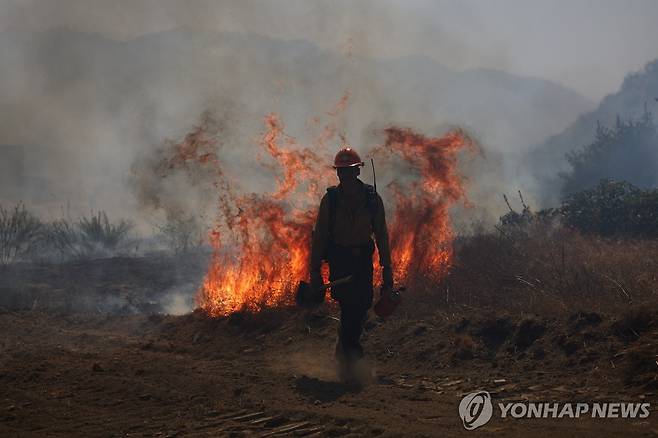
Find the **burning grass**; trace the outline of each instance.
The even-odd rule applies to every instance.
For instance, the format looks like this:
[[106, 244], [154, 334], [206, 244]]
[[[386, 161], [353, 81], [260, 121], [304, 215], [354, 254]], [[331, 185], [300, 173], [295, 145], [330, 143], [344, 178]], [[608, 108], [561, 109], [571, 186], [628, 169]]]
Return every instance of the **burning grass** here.
[[[553, 216], [526, 223], [509, 223], [492, 232], [454, 237], [448, 210], [457, 203], [465, 202], [465, 180], [459, 175], [458, 160], [463, 151], [477, 151], [477, 146], [464, 131], [455, 130], [438, 137], [429, 137], [405, 128], [390, 126], [381, 132], [382, 141], [362, 155], [374, 157], [389, 174], [380, 186], [386, 205], [396, 283], [408, 285], [407, 306], [422, 312], [458, 306], [502, 308], [516, 312], [558, 313], [577, 308], [600, 310], [617, 306], [622, 308], [656, 301], [658, 243], [652, 240], [616, 239], [583, 234], [558, 224]], [[310, 145], [301, 144], [293, 137], [286, 134], [283, 122], [273, 113], [265, 118], [265, 128], [253, 158], [273, 174], [271, 190], [260, 193], [246, 192], [223, 160], [222, 126], [207, 112], [199, 124], [179, 142], [171, 142], [164, 148], [156, 171], [162, 179], [181, 172], [193, 179], [205, 174], [216, 196], [216, 214], [210, 237], [214, 255], [197, 297], [197, 305], [211, 316], [229, 315], [234, 312], [291, 304], [296, 281], [307, 278], [311, 234], [317, 207], [325, 187], [336, 183], [329, 164], [334, 150], [328, 146], [337, 133], [330, 123]]]
[[[336, 183], [330, 164], [335, 149], [326, 146], [335, 135], [331, 122], [309, 146], [299, 144], [296, 139], [286, 134], [284, 125], [274, 113], [265, 118], [265, 130], [253, 157], [274, 175], [271, 190], [261, 193], [247, 192], [240, 185], [240, 179], [230, 176], [223, 156], [222, 125], [213, 119], [212, 114], [206, 113], [199, 124], [179, 142], [171, 142], [161, 152], [161, 158], [155, 170], [163, 179], [182, 172], [192, 178], [205, 174], [216, 195], [216, 215], [209, 239], [213, 249], [212, 260], [197, 299], [198, 306], [212, 316], [226, 315], [243, 310], [255, 310], [292, 303], [294, 288], [299, 280], [308, 278], [310, 241], [318, 206], [325, 188]], [[457, 129], [439, 137], [428, 137], [404, 128], [390, 127], [383, 131], [384, 142], [367, 153], [394, 170], [393, 175], [399, 175], [386, 182], [384, 191], [394, 267], [397, 281], [412, 284], [421, 277], [437, 281], [445, 276], [452, 259], [452, 230], [448, 213], [450, 206], [465, 199], [463, 182], [457, 171], [458, 156], [465, 149], [475, 150], [475, 145], [465, 132]]]

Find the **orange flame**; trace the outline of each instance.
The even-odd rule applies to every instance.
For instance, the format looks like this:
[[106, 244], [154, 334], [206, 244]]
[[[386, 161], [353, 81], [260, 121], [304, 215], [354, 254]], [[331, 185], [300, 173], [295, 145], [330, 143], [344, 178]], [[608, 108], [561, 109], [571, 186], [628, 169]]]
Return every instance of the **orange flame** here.
[[464, 147], [474, 152], [476, 143], [463, 131], [458, 129], [436, 138], [429, 138], [407, 129], [390, 127], [385, 130], [386, 142], [373, 150], [373, 155], [390, 160], [398, 157], [417, 175], [410, 181], [401, 178], [389, 184], [393, 196], [394, 214], [389, 230], [395, 279], [411, 285], [416, 279], [423, 278], [438, 280], [446, 274], [452, 260], [452, 247], [453, 235], [448, 208], [458, 201], [466, 199], [463, 180], [458, 173], [458, 154]]
[[[259, 144], [270, 160], [260, 159], [264, 166], [277, 173], [275, 187], [267, 193], [239, 193], [238, 183], [226, 177], [221, 158], [220, 129], [208, 116], [180, 142], [171, 146], [173, 156], [163, 162], [160, 168], [164, 177], [171, 169], [185, 169], [192, 178], [200, 172], [210, 173], [217, 196], [218, 213], [210, 237], [213, 253], [208, 271], [197, 296], [197, 305], [211, 316], [225, 315], [243, 309], [256, 311], [265, 307], [292, 303], [294, 288], [299, 280], [308, 278], [311, 233], [324, 187], [336, 183], [330, 165], [333, 152], [324, 146], [328, 140], [326, 127], [315, 142], [317, 153], [296, 143], [294, 139], [285, 135], [283, 124], [274, 113], [264, 118], [267, 129]], [[409, 284], [418, 277], [438, 279], [445, 275], [452, 259], [452, 231], [448, 213], [450, 206], [465, 198], [463, 181], [458, 174], [457, 163], [459, 152], [466, 147], [473, 147], [473, 143], [463, 131], [455, 130], [441, 137], [429, 138], [407, 129], [390, 127], [384, 130], [385, 142], [370, 152], [391, 176], [382, 193], [386, 205], [396, 281]], [[344, 108], [349, 95], [345, 94], [337, 106], [337, 112]], [[407, 168], [407, 173], [403, 175], [400, 168]]]

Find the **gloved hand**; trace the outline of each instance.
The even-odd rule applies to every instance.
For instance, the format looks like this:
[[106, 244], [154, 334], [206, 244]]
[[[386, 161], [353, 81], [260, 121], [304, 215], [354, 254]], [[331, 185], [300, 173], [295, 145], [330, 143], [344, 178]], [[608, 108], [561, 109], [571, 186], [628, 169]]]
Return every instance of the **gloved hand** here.
[[382, 276], [382, 290], [391, 291], [393, 288], [393, 278], [392, 267], [390, 266], [385, 266], [383, 267]]

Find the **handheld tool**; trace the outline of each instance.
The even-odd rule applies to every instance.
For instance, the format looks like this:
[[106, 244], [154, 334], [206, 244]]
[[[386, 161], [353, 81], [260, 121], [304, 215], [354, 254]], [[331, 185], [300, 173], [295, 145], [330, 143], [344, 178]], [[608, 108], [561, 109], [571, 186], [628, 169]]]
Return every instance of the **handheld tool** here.
[[349, 276], [324, 284], [317, 290], [313, 290], [308, 282], [302, 281], [299, 282], [296, 292], [296, 301], [299, 306], [305, 308], [313, 308], [319, 306], [324, 300], [324, 291], [330, 287], [346, 283], [351, 281], [352, 277], [350, 274]]

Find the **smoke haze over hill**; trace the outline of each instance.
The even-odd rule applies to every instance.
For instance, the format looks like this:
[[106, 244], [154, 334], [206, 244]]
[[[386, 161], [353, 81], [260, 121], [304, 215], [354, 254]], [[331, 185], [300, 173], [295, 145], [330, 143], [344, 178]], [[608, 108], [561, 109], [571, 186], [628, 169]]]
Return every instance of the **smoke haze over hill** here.
[[[263, 131], [263, 117], [273, 111], [280, 114], [290, 134], [305, 142], [313, 116], [332, 118], [336, 129], [362, 151], [377, 144], [376, 132], [391, 122], [436, 134], [457, 123], [471, 129], [491, 154], [491, 163], [496, 163], [496, 154], [503, 156], [496, 185], [513, 182], [513, 173], [507, 181], [503, 170], [512, 169], [516, 155], [526, 145], [560, 129], [591, 104], [575, 92], [543, 80], [517, 77], [501, 72], [482, 70], [457, 72], [425, 57], [407, 57], [387, 60], [341, 56], [305, 42], [285, 42], [253, 35], [204, 33], [179, 30], [148, 35], [122, 43], [94, 35], [60, 30], [34, 34], [6, 32], [2, 41], [3, 52], [11, 56], [21, 53], [21, 63], [2, 63], [7, 118], [2, 121], [3, 144], [28, 146], [23, 155], [25, 178], [4, 196], [49, 202], [50, 207], [70, 203], [77, 209], [122, 208], [131, 216], [137, 208], [126, 185], [131, 177], [129, 170], [135, 158], [162, 144], [166, 139], [180, 137], [195, 123], [200, 113], [208, 108], [225, 114], [230, 148], [236, 155], [236, 165], [244, 165], [257, 175], [248, 152]], [[349, 94], [345, 111], [334, 117], [327, 117], [345, 93]], [[46, 187], [51, 196], [46, 200], [41, 192]]]
[[[634, 122], [640, 120], [646, 110], [654, 121], [658, 110], [656, 99], [658, 95], [658, 61], [651, 61], [640, 71], [629, 73], [617, 91], [606, 96], [595, 110], [581, 115], [566, 129], [560, 133], [550, 137], [540, 144], [529, 149], [526, 159], [527, 167], [532, 170], [538, 181], [538, 195], [547, 203], [556, 203], [559, 193], [555, 188], [561, 186], [562, 180], [558, 177], [559, 172], [569, 172], [570, 168], [565, 154], [584, 148], [594, 141], [597, 125], [614, 130], [618, 120]], [[640, 173], [658, 174], [658, 163], [654, 160], [640, 160], [645, 169], [640, 169], [630, 166], [619, 169], [610, 169], [609, 174], [601, 174], [600, 178], [613, 177], [634, 181], [634, 177]], [[622, 161], [616, 160], [618, 166]], [[635, 145], [626, 145], [628, 154], [628, 147]]]
[[[537, 11], [512, 0], [506, 7], [470, 2], [284, 2], [275, 7], [260, 1], [228, 2], [98, 2], [66, 1], [55, 3], [29, 0], [0, 3], [0, 148], [3, 155], [0, 201], [22, 200], [55, 216], [63, 205], [75, 211], [107, 209], [132, 218], [145, 215], [134, 195], [134, 163], [170, 139], [180, 138], [195, 124], [203, 110], [213, 110], [227, 122], [223, 134], [233, 165], [257, 184], [267, 184], [267, 178], [248, 153], [264, 130], [263, 119], [270, 112], [279, 113], [288, 133], [303, 143], [323, 128], [313, 118], [330, 119], [336, 130], [358, 149], [367, 150], [380, 142], [379, 131], [390, 123], [409, 127], [434, 136], [457, 124], [467, 129], [482, 145], [485, 156], [465, 169], [471, 181], [469, 197], [490, 209], [490, 219], [505, 210], [495, 195], [523, 188], [532, 202], [538, 192], [532, 166], [524, 167], [522, 159], [528, 148], [559, 132], [596, 105], [592, 103], [641, 59], [658, 54], [645, 44], [654, 30], [642, 25], [657, 11], [651, 2], [639, 2], [627, 10], [614, 3], [596, 13], [583, 2], [575, 2], [568, 14], [537, 4]], [[625, 42], [600, 44], [610, 51], [620, 50], [613, 67], [592, 79], [592, 65], [584, 65], [575, 53], [600, 49], [596, 40], [581, 42], [567, 28], [570, 23], [587, 18], [592, 37], [608, 38], [606, 30], [614, 15], [617, 25], [627, 30]], [[328, 117], [343, 96], [349, 96], [344, 110]], [[524, 41], [520, 33], [537, 36]], [[636, 50], [626, 50], [630, 40]]]

